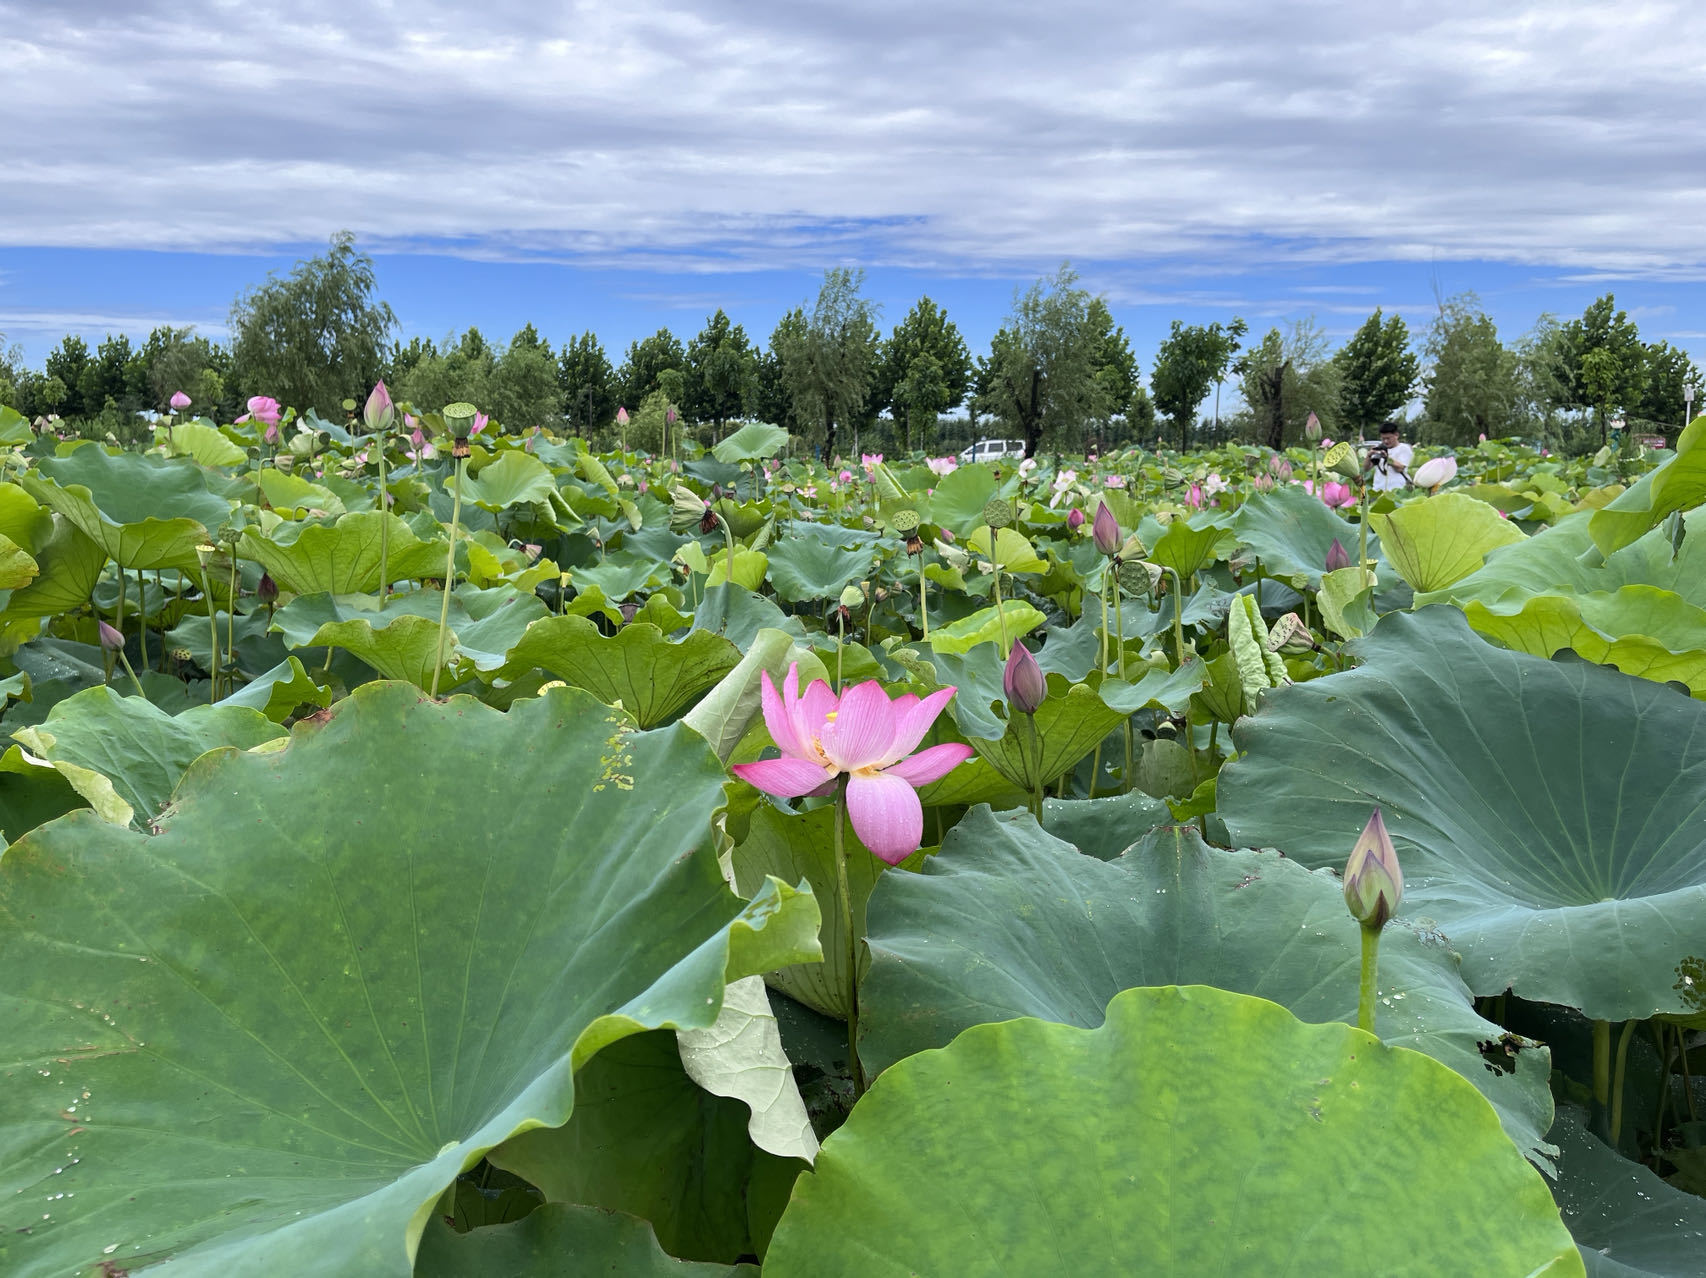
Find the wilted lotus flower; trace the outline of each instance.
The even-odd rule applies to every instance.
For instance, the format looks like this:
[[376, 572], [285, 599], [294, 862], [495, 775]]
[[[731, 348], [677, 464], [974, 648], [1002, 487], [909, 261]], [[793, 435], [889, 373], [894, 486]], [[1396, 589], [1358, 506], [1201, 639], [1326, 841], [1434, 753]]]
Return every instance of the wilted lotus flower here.
[[1014, 712], [1033, 715], [1047, 697], [1046, 680], [1034, 656], [1022, 642], [1015, 641], [1004, 670], [1003, 681], [1004, 692]]
[[1322, 426], [1316, 413], [1312, 410], [1307, 416], [1304, 427], [1304, 432], [1307, 439], [1313, 442], [1320, 439], [1322, 435]]
[[617, 424], [622, 427], [626, 427], [630, 420], [629, 415], [625, 407], [619, 407], [616, 417]]
[[1067, 516], [1067, 525], [1070, 531], [1076, 533], [1087, 520], [1081, 508], [1074, 507]]
[[1454, 457], [1444, 456], [1431, 459], [1421, 465], [1414, 473], [1414, 482], [1417, 487], [1431, 490], [1448, 482], [1456, 476], [1458, 467]]
[[1105, 556], [1113, 556], [1118, 552], [1121, 542], [1121, 535], [1118, 522], [1105, 502], [1099, 502], [1092, 526], [1093, 541], [1098, 551]]
[[100, 646], [107, 652], [117, 652], [123, 649], [125, 642], [122, 632], [102, 619], [98, 624]]
[[1352, 851], [1344, 872], [1344, 897], [1351, 913], [1363, 927], [1379, 931], [1394, 914], [1402, 901], [1403, 877], [1394, 846], [1386, 830], [1380, 810], [1377, 806]]
[[181, 412], [191, 406], [192, 399], [181, 390], [173, 393], [169, 402], [172, 409], [176, 412]]
[[478, 435], [485, 427], [488, 423], [489, 419], [488, 415], [484, 413], [476, 412], [471, 430], [470, 435]]
[[369, 431], [375, 433], [383, 433], [389, 430], [395, 418], [394, 404], [382, 379], [373, 388], [365, 403], [363, 411], [364, 421]]
[[1325, 570], [1330, 572], [1350, 567], [1348, 552], [1341, 542], [1335, 537], [1332, 542], [1325, 559]]
[[783, 757], [733, 766], [732, 772], [768, 794], [789, 798], [830, 793], [839, 777], [847, 774], [846, 809], [857, 835], [869, 850], [890, 865], [898, 864], [919, 847], [923, 829], [922, 806], [914, 789], [941, 778], [975, 752], [966, 744], [942, 744], [912, 754], [956, 690], [950, 686], [921, 699], [908, 693], [892, 700], [874, 679], [845, 690], [838, 697], [823, 680], [814, 681], [801, 696], [797, 663], [791, 667], [779, 694], [767, 671], [761, 675], [763, 718]]
[[1328, 507], [1337, 509], [1347, 507], [1355, 503], [1355, 493], [1349, 485], [1332, 481], [1328, 481], [1323, 484], [1321, 496], [1323, 501]]

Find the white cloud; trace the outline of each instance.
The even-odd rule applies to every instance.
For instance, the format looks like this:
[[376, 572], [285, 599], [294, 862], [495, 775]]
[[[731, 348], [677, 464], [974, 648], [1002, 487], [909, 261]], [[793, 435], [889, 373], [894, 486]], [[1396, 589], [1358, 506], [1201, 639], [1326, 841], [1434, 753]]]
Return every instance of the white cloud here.
[[694, 271], [858, 261], [940, 271], [1033, 268], [1067, 257], [1114, 262], [1179, 254], [1223, 264], [1481, 258], [1569, 267], [1589, 276], [1692, 278], [1706, 271], [1703, 45], [1692, 4], [1517, 0], [1496, 10], [1470, 0], [1222, 1], [1186, 6], [936, 2], [808, 5], [771, 0], [538, 5], [521, 0], [245, 4], [216, 0], [0, 0], [0, 56], [12, 84], [0, 110], [8, 167], [0, 244], [224, 249], [310, 242], [349, 226], [372, 248], [425, 239], [454, 254]]

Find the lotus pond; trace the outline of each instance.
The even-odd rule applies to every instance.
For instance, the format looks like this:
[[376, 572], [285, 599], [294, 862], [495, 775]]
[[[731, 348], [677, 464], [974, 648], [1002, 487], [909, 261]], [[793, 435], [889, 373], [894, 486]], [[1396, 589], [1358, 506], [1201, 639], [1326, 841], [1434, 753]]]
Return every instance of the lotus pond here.
[[1349, 446], [963, 464], [944, 458], [813, 460], [777, 427], [747, 424], [710, 450], [596, 454], [578, 439], [504, 431], [464, 404], [415, 416], [377, 396], [339, 423], [257, 402], [243, 421], [163, 419], [145, 452], [53, 437], [0, 409], [0, 690], [0, 998], [8, 1031], [0, 1099], [0, 1271], [7, 1274], [672, 1275], [784, 1278], [1123, 1274], [1688, 1275], [1706, 1260], [1706, 418], [1666, 451], [1563, 460], [1499, 440], [1418, 466], [1418, 486], [1376, 493]]

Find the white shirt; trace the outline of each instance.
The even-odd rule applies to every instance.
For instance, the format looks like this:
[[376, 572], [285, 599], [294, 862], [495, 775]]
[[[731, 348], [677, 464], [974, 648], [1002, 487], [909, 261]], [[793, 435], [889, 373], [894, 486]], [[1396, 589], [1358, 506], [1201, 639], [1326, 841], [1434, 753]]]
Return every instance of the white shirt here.
[[[1407, 475], [1391, 467], [1377, 464], [1372, 477], [1372, 486], [1379, 492], [1407, 487]], [[1388, 449], [1388, 457], [1404, 466], [1407, 472], [1413, 461], [1413, 447], [1407, 443], [1401, 442]]]

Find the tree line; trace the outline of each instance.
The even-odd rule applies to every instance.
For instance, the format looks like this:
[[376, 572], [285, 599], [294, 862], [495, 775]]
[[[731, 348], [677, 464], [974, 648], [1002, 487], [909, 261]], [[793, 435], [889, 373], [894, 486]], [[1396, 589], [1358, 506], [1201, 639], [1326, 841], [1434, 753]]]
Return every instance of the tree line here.
[[1028, 448], [1083, 452], [1135, 442], [1201, 446], [1238, 439], [1282, 447], [1299, 441], [1311, 413], [1330, 435], [1362, 434], [1420, 404], [1410, 429], [1425, 442], [1466, 445], [1479, 437], [1528, 436], [1568, 449], [1600, 445], [1618, 420], [1647, 433], [1675, 432], [1703, 378], [1685, 352], [1662, 341], [1648, 343], [1608, 293], [1571, 321], [1544, 315], [1528, 334], [1508, 344], [1472, 294], [1444, 300], [1422, 334], [1379, 308], [1337, 349], [1313, 318], [1270, 329], [1255, 341], [1243, 319], [1195, 326], [1175, 321], [1156, 352], [1146, 388], [1125, 330], [1067, 266], [1021, 290], [986, 353], [973, 357], [955, 323], [926, 296], [884, 335], [858, 269], [829, 269], [816, 296], [785, 313], [762, 346], [719, 308], [686, 343], [667, 328], [630, 343], [618, 363], [590, 329], [554, 348], [530, 323], [501, 344], [472, 329], [443, 339], [394, 340], [397, 317], [377, 295], [374, 264], [344, 232], [320, 255], [243, 292], [232, 306], [227, 344], [176, 327], [158, 326], [140, 345], [120, 333], [95, 345], [68, 334], [37, 369], [0, 349], [0, 400], [31, 417], [56, 416], [86, 432], [136, 438], [144, 410], [164, 410], [175, 391], [190, 395], [196, 411], [229, 419], [255, 393], [334, 419], [382, 377], [397, 397], [428, 408], [458, 400], [476, 403], [512, 430], [545, 424], [607, 444], [656, 449], [672, 425], [712, 443], [735, 421], [757, 418], [785, 426], [826, 453], [951, 448], [986, 434], [1025, 440]]

